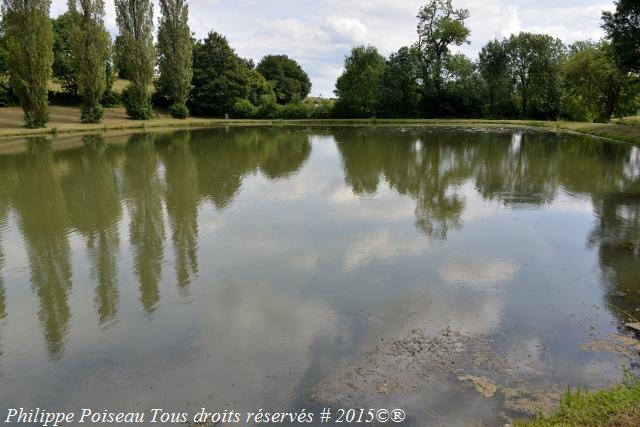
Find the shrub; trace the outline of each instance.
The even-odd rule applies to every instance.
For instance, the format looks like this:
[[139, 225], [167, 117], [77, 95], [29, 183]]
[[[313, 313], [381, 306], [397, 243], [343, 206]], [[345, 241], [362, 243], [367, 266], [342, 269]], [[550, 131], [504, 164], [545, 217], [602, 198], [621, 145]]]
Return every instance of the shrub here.
[[234, 103], [233, 110], [234, 115], [238, 117], [238, 118], [242, 118], [247, 119], [256, 117], [257, 113], [257, 109], [249, 100], [245, 99], [239, 99]]
[[274, 96], [263, 96], [261, 100], [261, 104], [258, 108], [257, 117], [265, 119], [273, 119], [278, 117], [279, 111], [279, 106], [276, 101]]
[[331, 105], [327, 104], [322, 104], [321, 105], [311, 106], [307, 108], [309, 108], [308, 117], [314, 119], [328, 119], [332, 117], [332, 109]]
[[174, 103], [169, 107], [169, 111], [170, 115], [174, 118], [181, 119], [185, 119], [189, 116], [189, 111], [187, 107], [184, 103]]
[[119, 105], [121, 101], [119, 96], [115, 91], [111, 90], [110, 90], [106, 92], [105, 93], [100, 102], [100, 104], [104, 107], [113, 107]]
[[301, 103], [290, 103], [281, 107], [279, 113], [279, 118], [288, 119], [305, 119], [309, 117], [309, 111], [307, 107]]
[[90, 107], [86, 105], [81, 105], [81, 123], [98, 123], [102, 120], [104, 113], [102, 106], [98, 105]]
[[131, 93], [128, 86], [122, 91], [122, 101], [125, 107], [127, 114], [132, 118], [138, 120], [147, 120], [151, 118], [152, 112], [152, 107], [150, 97], [146, 102], [142, 104], [139, 101], [139, 97], [134, 97]]

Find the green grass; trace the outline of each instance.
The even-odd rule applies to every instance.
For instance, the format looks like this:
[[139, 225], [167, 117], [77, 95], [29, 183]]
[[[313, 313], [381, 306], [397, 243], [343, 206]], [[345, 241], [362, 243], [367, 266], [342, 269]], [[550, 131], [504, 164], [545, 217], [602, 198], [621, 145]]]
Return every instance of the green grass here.
[[559, 409], [554, 413], [548, 416], [541, 416], [534, 420], [528, 421], [517, 421], [514, 427], [640, 427], [640, 382], [636, 379], [627, 379], [625, 382], [610, 389], [591, 392], [579, 389], [567, 391], [562, 398]]

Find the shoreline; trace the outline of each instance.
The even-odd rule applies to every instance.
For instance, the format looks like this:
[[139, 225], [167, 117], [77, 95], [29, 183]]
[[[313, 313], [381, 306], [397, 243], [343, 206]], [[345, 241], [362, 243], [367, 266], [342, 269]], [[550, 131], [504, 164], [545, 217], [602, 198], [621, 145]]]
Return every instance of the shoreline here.
[[[365, 125], [375, 126], [394, 125], [423, 126], [470, 126], [524, 128], [531, 128], [557, 132], [566, 132], [640, 145], [640, 126], [633, 124], [607, 123], [608, 124], [554, 121], [486, 119], [231, 119], [190, 117], [186, 119], [173, 119], [166, 115], [158, 115], [154, 118], [146, 121], [138, 121], [127, 118], [122, 108], [108, 109], [103, 122], [99, 124], [81, 124], [71, 112], [75, 112], [75, 107], [52, 107], [53, 116], [63, 117], [58, 122], [54, 117], [46, 128], [30, 129], [14, 126], [0, 130], [0, 143], [16, 138], [98, 133], [115, 133], [119, 131], [127, 131], [142, 132], [148, 130], [195, 128], [205, 128], [225, 126], [332, 126]], [[16, 121], [16, 111], [21, 111], [16, 107], [2, 107], [0, 111], [0, 125], [4, 125], [6, 113], [13, 113], [12, 124]]]

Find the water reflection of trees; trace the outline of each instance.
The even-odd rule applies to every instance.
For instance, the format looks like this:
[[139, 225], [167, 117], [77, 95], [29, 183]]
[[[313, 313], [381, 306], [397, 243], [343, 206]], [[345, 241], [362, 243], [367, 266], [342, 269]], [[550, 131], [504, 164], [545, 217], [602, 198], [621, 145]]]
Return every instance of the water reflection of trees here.
[[92, 279], [96, 282], [95, 295], [96, 308], [100, 324], [112, 320], [116, 314], [119, 294], [118, 290], [116, 256], [119, 248], [118, 224], [122, 215], [122, 211], [114, 161], [114, 153], [110, 146], [106, 144], [101, 136], [91, 135], [83, 138], [84, 143], [81, 156], [70, 156], [68, 161], [69, 167], [63, 181], [71, 225], [86, 239], [87, 254], [90, 260]]
[[175, 261], [176, 280], [180, 289], [185, 290], [193, 277], [198, 271], [197, 249], [198, 223], [198, 208], [200, 197], [198, 190], [198, 173], [196, 165], [196, 159], [191, 150], [189, 143], [190, 135], [189, 131], [179, 131], [159, 138], [162, 142], [160, 146], [165, 169], [166, 197], [167, 212], [171, 229]]
[[[81, 148], [54, 152], [50, 141], [43, 138], [29, 139], [26, 153], [0, 157], [0, 233], [4, 230], [12, 207], [26, 248], [32, 287], [39, 300], [38, 313], [48, 353], [51, 358], [61, 358], [71, 317], [68, 299], [72, 284], [72, 251], [68, 240], [74, 232], [85, 241], [91, 280], [95, 281], [95, 307], [99, 323], [107, 325], [116, 319], [119, 301], [118, 260], [120, 250], [119, 227], [126, 207], [129, 221], [128, 228], [134, 271], [137, 279], [142, 307], [146, 313], [152, 313], [159, 303], [165, 241], [164, 208], [167, 213], [175, 259], [175, 275], [179, 289], [185, 290], [198, 270], [198, 210], [202, 201], [209, 199], [218, 210], [229, 206], [246, 177], [259, 172], [272, 181], [297, 173], [310, 155], [311, 147], [305, 132], [282, 132], [265, 129], [219, 129], [193, 132], [181, 131], [158, 135], [140, 134], [131, 136], [125, 144], [108, 144], [98, 135], [85, 136]], [[7, 315], [4, 283], [0, 272], [0, 320]], [[3, 240], [0, 244], [0, 270], [4, 264]]]
[[636, 318], [640, 318], [638, 311], [640, 307], [640, 282], [639, 278], [640, 260], [640, 183], [636, 183], [633, 190], [616, 194], [607, 194], [594, 202], [598, 222], [589, 239], [591, 245], [597, 246], [601, 270], [607, 290], [607, 301], [613, 305], [614, 312], [624, 321], [629, 321], [628, 313]]
[[72, 275], [69, 243], [68, 239], [69, 217], [66, 201], [58, 178], [66, 165], [54, 162], [50, 142], [42, 138], [35, 138], [28, 141], [28, 154], [21, 157], [16, 169], [17, 173], [16, 184], [13, 189], [12, 200], [19, 218], [19, 225], [24, 237], [32, 285], [40, 301], [38, 316], [42, 326], [49, 356], [53, 358], [59, 358], [64, 350], [64, 338], [68, 330], [71, 317], [68, 301]]
[[226, 130], [222, 129], [197, 131], [191, 133], [193, 155], [196, 159], [199, 190], [203, 198], [211, 200], [217, 209], [225, 209], [239, 192], [242, 182], [246, 176], [262, 171], [266, 177], [273, 180], [288, 176], [298, 171], [310, 155], [311, 149], [307, 132], [284, 132], [278, 129], [246, 128], [231, 128]]
[[[70, 233], [76, 233], [85, 241], [91, 278], [95, 283], [95, 308], [100, 325], [116, 320], [119, 301], [117, 260], [120, 252], [119, 227], [126, 216], [133, 264], [143, 310], [151, 314], [159, 303], [165, 256], [165, 209], [173, 248], [176, 283], [184, 293], [198, 273], [198, 216], [201, 203], [212, 203], [217, 210], [229, 208], [246, 178], [258, 174], [272, 181], [298, 173], [312, 153], [307, 131], [254, 128], [223, 129], [131, 136], [125, 144], [107, 144], [99, 137], [86, 137], [81, 148], [54, 153], [49, 142], [39, 139], [29, 141], [27, 154], [0, 157], [0, 232], [14, 210], [26, 249], [32, 287], [39, 300], [38, 315], [50, 358], [60, 357], [71, 318], [68, 302], [72, 276]], [[539, 206], [554, 201], [560, 189], [592, 199], [598, 222], [588, 242], [598, 248], [599, 258], [612, 302], [629, 310], [640, 301], [640, 286], [636, 277], [640, 262], [640, 186], [629, 146], [555, 135], [535, 134], [443, 132], [385, 129], [371, 130], [340, 128], [332, 130], [343, 162], [345, 182], [361, 197], [376, 193], [382, 183], [415, 201], [415, 224], [423, 232], [435, 238], [446, 238], [448, 231], [462, 226], [462, 215], [467, 207], [463, 185], [470, 183], [485, 200], [496, 200], [510, 206]], [[0, 273], [0, 318], [6, 316], [5, 292]], [[619, 298], [629, 288], [633, 297]], [[0, 244], [0, 269], [4, 260]]]
[[455, 186], [462, 184], [470, 175], [473, 167], [469, 160], [476, 147], [458, 135], [450, 133], [438, 134], [423, 134], [378, 131], [374, 132], [341, 133], [337, 135], [339, 149], [343, 161], [345, 180], [356, 194], [364, 195], [376, 193], [381, 179], [385, 180], [391, 188], [401, 194], [413, 197], [416, 201], [416, 226], [429, 236], [441, 238], [446, 238], [448, 230], [457, 228], [461, 225], [460, 218], [465, 206], [464, 199], [455, 191]]
[[401, 194], [410, 195], [416, 200], [416, 225], [429, 236], [445, 238], [449, 229], [459, 227], [465, 204], [464, 197], [458, 194], [458, 186], [466, 181], [471, 182], [484, 200], [496, 200], [508, 206], [536, 207], [553, 202], [557, 197], [559, 189], [582, 198], [591, 199], [598, 222], [587, 242], [597, 248], [604, 279], [608, 287], [608, 299], [616, 305], [633, 314], [640, 305], [640, 282], [637, 277], [640, 266], [640, 150], [626, 145], [573, 136], [542, 133], [471, 133], [459, 131], [433, 132], [418, 130], [402, 132], [374, 129], [355, 132], [337, 131], [336, 136], [338, 149], [342, 157], [345, 180], [355, 194], [364, 196], [376, 193], [382, 180]]
[[137, 277], [140, 294], [140, 299], [145, 311], [149, 314], [154, 311], [160, 298], [159, 283], [161, 278], [164, 253], [165, 230], [162, 210], [163, 190], [159, 172], [159, 166], [158, 155], [154, 145], [154, 137], [150, 134], [138, 134], [131, 137], [126, 145], [126, 162], [124, 168], [124, 186], [130, 218], [129, 229], [129, 238], [133, 253], [134, 270]]

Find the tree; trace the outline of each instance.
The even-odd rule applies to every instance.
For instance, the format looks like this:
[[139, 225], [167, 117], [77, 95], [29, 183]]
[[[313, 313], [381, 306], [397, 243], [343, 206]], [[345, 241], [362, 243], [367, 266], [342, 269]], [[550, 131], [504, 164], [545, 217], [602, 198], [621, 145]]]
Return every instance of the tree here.
[[49, 16], [50, 0], [3, 0], [2, 10], [5, 23], [7, 54], [7, 64], [14, 93], [17, 97], [24, 112], [25, 125], [30, 128], [44, 127], [48, 119], [48, 82], [51, 75], [53, 36], [52, 26]]
[[64, 92], [75, 97], [78, 93], [78, 89], [76, 81], [76, 73], [72, 49], [71, 35], [73, 20], [71, 13], [67, 12], [52, 20], [53, 34], [53, 54], [52, 75], [60, 84]]
[[124, 55], [123, 37], [121, 35], [117, 35], [114, 40], [113, 45], [113, 65], [117, 73], [117, 77], [121, 79], [127, 79], [126, 75]]
[[8, 105], [14, 101], [13, 93], [10, 86], [7, 62], [8, 62], [8, 53], [6, 43], [5, 19], [0, 17], [0, 107]]
[[130, 82], [123, 95], [127, 113], [133, 118], [143, 120], [151, 118], [151, 104], [149, 87], [153, 79], [156, 54], [153, 42], [153, 3], [149, 0], [115, 0], [116, 12], [116, 20], [119, 28], [121, 39], [121, 55], [122, 65]]
[[375, 47], [363, 45], [353, 48], [350, 55], [345, 58], [345, 69], [341, 76], [337, 79], [335, 93], [338, 98], [334, 108], [337, 115], [348, 117], [369, 117], [375, 115], [378, 111], [378, 102], [380, 97], [382, 77], [386, 62]]
[[442, 93], [439, 99], [438, 108], [438, 115], [444, 117], [478, 117], [482, 115], [483, 111], [483, 92], [485, 92], [484, 82], [477, 70], [476, 64], [463, 54], [445, 55], [443, 66], [443, 84]]
[[386, 63], [382, 77], [381, 102], [381, 110], [385, 116], [401, 118], [414, 117], [419, 114], [420, 94], [420, 87], [418, 83], [419, 77], [419, 67], [417, 51], [413, 48], [403, 47], [396, 52], [391, 54], [390, 58]]
[[7, 67], [8, 55], [6, 43], [6, 39], [5, 20], [0, 16], [0, 77], [6, 74], [8, 70]]
[[523, 117], [539, 117], [549, 119], [556, 119], [559, 113], [560, 99], [560, 71], [565, 52], [565, 48], [562, 42], [550, 36], [523, 32], [517, 35], [513, 35], [505, 42], [509, 66], [510, 75], [514, 83], [521, 107], [521, 113]]
[[257, 71], [264, 76], [265, 79], [273, 84], [277, 102], [280, 104], [287, 104], [296, 99], [301, 100], [305, 98], [310, 93], [311, 87], [311, 83], [307, 74], [297, 62], [285, 55], [266, 55], [257, 66]]
[[454, 9], [451, 0], [432, 0], [419, 10], [417, 17], [419, 21], [417, 27], [418, 39], [417, 46], [422, 64], [425, 82], [430, 81], [437, 95], [440, 95], [442, 84], [442, 72], [443, 60], [451, 45], [459, 46], [467, 42], [471, 31], [464, 22], [469, 16], [468, 9]]
[[635, 112], [637, 106], [634, 100], [637, 93], [637, 83], [634, 78], [619, 69], [614, 59], [611, 47], [608, 43], [577, 42], [571, 48], [571, 53], [563, 67], [564, 94], [562, 100], [564, 114], [571, 120], [608, 122], [615, 113]]
[[272, 83], [266, 80], [262, 74], [253, 69], [249, 69], [247, 76], [247, 99], [255, 106], [259, 106], [263, 99], [272, 97], [275, 99], [276, 95], [275, 95]]
[[511, 80], [509, 76], [508, 59], [505, 42], [494, 40], [487, 43], [482, 49], [479, 55], [478, 66], [478, 70], [486, 85], [489, 105], [488, 110], [491, 115], [500, 115], [498, 116], [510, 115], [512, 108], [512, 96], [511, 98], [512, 87]]
[[229, 45], [225, 37], [216, 32], [210, 32], [206, 38], [196, 44], [193, 53], [193, 87], [190, 99], [190, 107], [194, 114], [220, 116], [232, 112], [236, 101], [247, 98], [248, 92], [249, 71], [243, 62]]
[[160, 76], [157, 82], [157, 89], [164, 94], [169, 100], [170, 105], [169, 110], [172, 116], [178, 118], [185, 118], [189, 115], [186, 103], [189, 96], [193, 72], [192, 67], [192, 56], [193, 46], [191, 38], [191, 33], [188, 23], [188, 7], [185, 0], [160, 0], [160, 8], [161, 12], [158, 30], [158, 51], [159, 57], [158, 61]]
[[71, 32], [71, 44], [74, 62], [75, 74], [75, 79], [79, 93], [82, 98], [81, 119], [82, 123], [99, 123], [104, 115], [100, 102], [107, 88], [107, 69], [106, 64], [109, 59], [110, 43], [110, 37], [104, 25], [104, 0], [69, 0], [68, 3], [70, 15], [72, 19]]
[[616, 12], [603, 12], [602, 18], [603, 22], [602, 26], [606, 33], [611, 43], [613, 52], [618, 63], [622, 68], [636, 73], [640, 73], [640, 3], [636, 0], [616, 0]]

